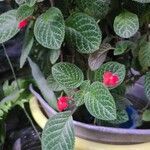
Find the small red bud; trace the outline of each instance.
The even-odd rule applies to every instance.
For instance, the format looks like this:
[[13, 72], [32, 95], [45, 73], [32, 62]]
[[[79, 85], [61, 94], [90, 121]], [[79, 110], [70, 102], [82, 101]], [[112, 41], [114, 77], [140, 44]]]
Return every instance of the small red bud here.
[[28, 21], [29, 20], [25, 19], [21, 21], [20, 21], [18, 25], [18, 28], [21, 29], [27, 26], [28, 22]]
[[67, 96], [63, 96], [59, 98], [57, 102], [57, 106], [59, 111], [63, 111], [67, 109], [69, 105], [68, 106], [68, 102], [69, 98]]

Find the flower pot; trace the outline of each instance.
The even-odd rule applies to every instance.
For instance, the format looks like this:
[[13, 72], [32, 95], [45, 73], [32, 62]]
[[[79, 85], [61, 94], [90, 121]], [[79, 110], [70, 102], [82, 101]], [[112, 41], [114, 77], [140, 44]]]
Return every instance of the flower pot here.
[[[131, 150], [135, 150], [136, 148], [136, 150], [140, 149], [149, 150], [150, 146], [150, 143], [137, 144], [131, 145], [114, 145], [99, 143], [95, 141], [84, 139], [86, 138], [77, 137], [76, 135], [75, 146], [75, 150], [127, 150], [125, 149]], [[48, 119], [44, 113], [43, 112], [39, 103], [38, 102], [37, 98], [36, 97], [32, 97], [30, 100], [30, 109], [33, 117], [37, 124], [42, 128], [44, 128], [45, 125], [48, 120]], [[91, 129], [90, 127], [90, 125], [89, 128], [89, 130], [93, 130], [91, 125]], [[86, 132], [85, 135], [86, 137]], [[86, 128], [85, 130], [87, 130]], [[104, 132], [105, 134], [105, 131]]]
[[[144, 150], [149, 149], [148, 147], [150, 147], [150, 143], [145, 143], [150, 141], [150, 130], [148, 129], [127, 129], [115, 128], [99, 126], [90, 125], [76, 121], [74, 121], [75, 130], [76, 138], [76, 149], [79, 150], [85, 150], [83, 149], [90, 150], [100, 150], [100, 148], [104, 149], [105, 150], [109, 149], [113, 150], [113, 149], [117, 150], [117, 149], [121, 148], [122, 150], [128, 147], [129, 150], [136, 149], [140, 149], [140, 147], [145, 147]], [[32, 90], [32, 94], [33, 93], [35, 97], [32, 98], [30, 102], [30, 108], [33, 116], [35, 120], [39, 125], [39, 126], [43, 128], [47, 122], [47, 118], [45, 114], [46, 113], [48, 117], [52, 116], [53, 115], [53, 111], [49, 106], [42, 98], [39, 94]], [[107, 143], [116, 144], [114, 145], [106, 144]], [[41, 109], [41, 105], [44, 111], [44, 113]], [[105, 144], [101, 144], [101, 143], [105, 143]], [[142, 143], [144, 144], [139, 144]]]

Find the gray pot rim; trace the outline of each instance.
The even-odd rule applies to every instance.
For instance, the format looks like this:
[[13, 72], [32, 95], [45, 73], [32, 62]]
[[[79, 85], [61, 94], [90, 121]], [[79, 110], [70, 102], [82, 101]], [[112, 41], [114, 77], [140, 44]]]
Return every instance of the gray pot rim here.
[[86, 128], [87, 129], [98, 131], [101, 131], [102, 130], [109, 133], [111, 132], [112, 133], [128, 134], [129, 134], [133, 135], [131, 134], [142, 135], [140, 134], [146, 135], [150, 135], [150, 129], [131, 129], [117, 128], [110, 127], [100, 126], [93, 125], [87, 124], [82, 122], [74, 121], [74, 125]]

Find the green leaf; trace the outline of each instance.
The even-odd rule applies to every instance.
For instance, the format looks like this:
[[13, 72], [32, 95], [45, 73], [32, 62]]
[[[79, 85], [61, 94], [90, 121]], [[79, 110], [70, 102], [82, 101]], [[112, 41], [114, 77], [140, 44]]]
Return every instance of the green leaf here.
[[33, 22], [31, 23], [30, 24], [27, 29], [25, 35], [25, 37], [22, 50], [20, 60], [20, 68], [22, 68], [23, 67], [28, 56], [32, 48], [34, 41], [33, 33], [30, 31], [30, 29], [33, 24]]
[[55, 80], [63, 87], [71, 89], [79, 87], [83, 81], [84, 77], [82, 72], [78, 67], [73, 64], [64, 62], [62, 62], [55, 64], [52, 68], [52, 74]]
[[138, 31], [139, 27], [139, 22], [138, 17], [137, 15], [130, 12], [124, 11], [126, 12], [123, 12], [116, 17], [114, 21], [114, 30], [117, 35], [123, 38], [129, 38], [131, 37]]
[[116, 43], [116, 47], [114, 51], [114, 55], [118, 55], [122, 54], [127, 50], [128, 46], [126, 42], [124, 41], [120, 41]]
[[76, 90], [72, 89], [63, 88], [63, 90], [68, 97], [73, 97], [75, 95], [75, 91]]
[[99, 50], [89, 55], [88, 62], [89, 66], [92, 71], [96, 70], [102, 65], [106, 58], [107, 54], [107, 52], [111, 49], [112, 49], [111, 45], [107, 43], [103, 44], [102, 44], [99, 49]]
[[132, 0], [134, 1], [142, 3], [150, 3], [150, 0]]
[[18, 25], [19, 21], [18, 23], [16, 16], [17, 12], [16, 10], [11, 10], [7, 12], [0, 15], [0, 43], [3, 43], [7, 41], [13, 37], [19, 32]]
[[17, 16], [18, 18], [17, 19], [21, 21], [22, 20], [23, 20], [32, 15], [34, 11], [34, 7], [29, 7], [28, 5], [24, 4], [25, 5], [20, 5], [20, 6], [17, 11]]
[[15, 2], [19, 5], [23, 4], [25, 1], [26, 0], [15, 0]]
[[86, 81], [83, 81], [80, 87], [80, 90], [76, 92], [75, 92], [74, 96], [74, 100], [75, 100], [77, 106], [80, 106], [84, 104], [84, 97], [85, 95], [88, 91], [90, 87], [90, 81], [88, 80], [84, 80]]
[[136, 48], [136, 44], [133, 42], [126, 40], [124, 41], [120, 41], [116, 43], [116, 47], [114, 51], [114, 55], [121, 55], [122, 54], [128, 49], [134, 50]]
[[6, 80], [3, 84], [3, 89], [5, 97], [7, 95], [8, 95], [15, 90], [16, 86], [14, 89], [11, 85], [10, 86], [8, 80]]
[[114, 99], [116, 103], [117, 110], [124, 110], [129, 106], [134, 105], [124, 96], [126, 95], [120, 95], [113, 93], [112, 94]]
[[147, 72], [145, 76], [144, 83], [144, 90], [146, 95], [149, 100], [150, 100], [150, 72]]
[[120, 85], [124, 80], [126, 72], [125, 66], [124, 65], [117, 62], [110, 61], [112, 62], [108, 62], [102, 65], [95, 73], [95, 79], [98, 81], [102, 82], [103, 80], [103, 74], [108, 71], [113, 72], [111, 73], [115, 74], [119, 76], [119, 81], [118, 85]]
[[24, 90], [20, 90], [19, 92], [18, 90], [13, 92], [12, 93], [1, 100], [0, 105], [2, 105], [7, 102], [7, 103], [12, 101], [16, 101], [19, 97], [21, 92], [25, 91]]
[[26, 4], [30, 7], [34, 6], [37, 0], [25, 0]]
[[145, 110], [142, 116], [142, 120], [145, 121], [150, 121], [150, 110]]
[[126, 91], [126, 87], [125, 82], [122, 82], [119, 86], [113, 89], [111, 89], [111, 93], [124, 96]]
[[85, 91], [81, 90], [77, 91], [74, 95], [74, 99], [76, 103], [76, 106], [80, 106], [84, 104], [84, 97], [86, 93]]
[[60, 84], [54, 80], [53, 76], [51, 75], [49, 75], [47, 79], [48, 85], [51, 90], [55, 91], [59, 91], [63, 90], [62, 86], [60, 86]]
[[7, 96], [13, 93], [13, 92], [18, 90], [18, 85], [16, 84], [19, 84], [19, 87], [23, 88], [23, 89], [27, 87], [28, 86], [24, 86], [25, 82], [25, 80], [19, 79], [18, 79], [16, 83], [15, 79], [13, 82], [12, 81], [10, 85], [7, 79], [6, 81], [5, 81], [3, 85], [3, 87], [4, 95]]
[[61, 112], [63, 113], [59, 113], [49, 119], [43, 131], [42, 136], [42, 150], [73, 150], [74, 148], [74, 146], [75, 136], [73, 128], [73, 120], [70, 112]]
[[87, 93], [84, 98], [85, 104], [88, 110], [91, 114], [92, 115], [97, 118], [103, 120], [112, 120], [116, 119], [116, 107], [115, 102], [112, 96], [107, 88], [100, 82], [94, 82], [90, 87], [89, 91]]
[[82, 90], [87, 91], [89, 89], [90, 85], [90, 80], [84, 80], [81, 85], [80, 88]]
[[106, 15], [108, 12], [110, 8], [110, 6], [111, 0], [76, 0], [76, 2], [78, 6], [81, 10], [97, 19], [103, 19]]
[[144, 45], [143, 43], [140, 47], [139, 54], [139, 60], [140, 64], [143, 68], [143, 70], [149, 69], [147, 68], [150, 67], [150, 42], [146, 42], [145, 40]]
[[50, 57], [49, 57], [52, 64], [54, 64], [58, 59], [61, 53], [61, 51], [59, 50], [50, 50]]
[[43, 14], [38, 17], [35, 23], [34, 32], [36, 38], [39, 43], [43, 46], [50, 49], [60, 49], [62, 43], [64, 39], [65, 31], [65, 25], [64, 21], [63, 16], [60, 10], [54, 7], [52, 7], [49, 9]]
[[83, 13], [76, 13], [72, 15], [66, 20], [66, 41], [81, 53], [92, 53], [99, 49], [99, 47], [101, 43], [102, 36], [101, 31], [98, 25], [95, 20], [91, 17]]
[[42, 73], [37, 65], [38, 64], [35, 64], [29, 57], [28, 60], [31, 68], [33, 77], [35, 80], [37, 84], [37, 85], [45, 99], [49, 103], [51, 107], [57, 110], [57, 102], [54, 92], [51, 90], [50, 89], [47, 82]]
[[[141, 18], [140, 26], [141, 24], [141, 26], [145, 25], [146, 22], [150, 22], [150, 7], [145, 7], [147, 8], [143, 11], [145, 12], [141, 11], [143, 12], [141, 16], [140, 15]], [[148, 32], [148, 34], [149, 34], [149, 33]]]
[[117, 118], [115, 120], [109, 121], [109, 123], [114, 124], [121, 124], [127, 122], [129, 119], [127, 112], [124, 110], [117, 110]]
[[27, 99], [25, 102], [22, 98], [23, 95], [23, 98], [26, 98], [24, 93], [26, 93], [25, 90], [26, 89], [20, 89], [20, 91], [16, 90], [11, 92], [12, 93], [6, 96], [6, 97], [1, 100], [0, 105], [0, 121], [1, 119], [5, 119], [5, 118], [8, 113], [13, 107], [17, 105], [22, 106], [26, 101], [27, 103]]

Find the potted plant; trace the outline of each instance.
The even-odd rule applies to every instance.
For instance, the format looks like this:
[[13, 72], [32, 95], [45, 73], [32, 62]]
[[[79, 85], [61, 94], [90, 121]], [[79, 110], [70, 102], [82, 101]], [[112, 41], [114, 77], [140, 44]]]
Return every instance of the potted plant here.
[[[101, 142], [126, 144], [148, 142], [150, 139], [150, 129], [121, 129], [124, 128], [140, 128], [143, 124], [142, 120], [149, 121], [149, 102], [145, 99], [144, 107], [140, 108], [134, 104], [133, 97], [129, 99], [126, 95], [129, 87], [137, 84], [138, 79], [144, 76], [144, 92], [149, 100], [149, 89], [150, 84], [149, 61], [150, 45], [149, 32], [149, 0], [135, 0], [131, 1], [127, 0], [112, 0], [98, 1], [82, 0], [70, 1], [64, 0], [60, 2], [51, 0], [49, 1], [28, 1], [24, 0], [20, 1], [16, 0], [18, 4], [17, 8], [0, 15], [0, 42], [5, 50], [5, 42], [12, 38], [21, 30], [26, 30], [22, 52], [20, 59], [20, 68], [22, 68], [28, 59], [32, 72], [34, 78], [40, 91], [47, 103], [43, 100], [41, 96], [30, 87], [31, 92], [37, 97], [45, 111], [49, 115], [53, 115], [47, 123], [43, 131], [42, 138], [42, 150], [55, 149], [72, 150], [74, 147], [75, 134], [83, 138]], [[136, 95], [131, 92], [130, 96]], [[138, 100], [140, 104], [144, 102]], [[73, 127], [75, 125], [75, 132]]]

